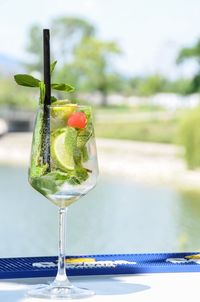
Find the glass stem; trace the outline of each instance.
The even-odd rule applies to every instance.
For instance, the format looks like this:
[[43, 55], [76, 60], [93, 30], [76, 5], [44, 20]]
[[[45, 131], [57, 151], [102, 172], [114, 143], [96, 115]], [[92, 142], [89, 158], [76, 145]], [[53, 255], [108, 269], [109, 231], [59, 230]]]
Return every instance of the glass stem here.
[[64, 284], [62, 285], [70, 284], [66, 274], [65, 259], [65, 226], [66, 220], [65, 218], [67, 210], [66, 208], [59, 208], [59, 245], [58, 264], [58, 268], [57, 275], [55, 281], [55, 282], [60, 284], [60, 285]]

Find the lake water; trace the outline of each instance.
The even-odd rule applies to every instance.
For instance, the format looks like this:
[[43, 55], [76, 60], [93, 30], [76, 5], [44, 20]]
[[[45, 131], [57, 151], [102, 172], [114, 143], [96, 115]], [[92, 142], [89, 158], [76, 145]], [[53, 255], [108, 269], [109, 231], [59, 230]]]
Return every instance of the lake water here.
[[[99, 182], [95, 189], [69, 208], [67, 224], [67, 254], [127, 253], [142, 252], [179, 251], [195, 251], [200, 250], [200, 200], [198, 194], [184, 194], [165, 187], [157, 187], [125, 182], [119, 178], [111, 178], [104, 176]], [[57, 255], [57, 236], [58, 222], [57, 207], [31, 188], [27, 181], [27, 172], [25, 168], [0, 167], [0, 186], [1, 192], [0, 215], [0, 257], [26, 256]]]

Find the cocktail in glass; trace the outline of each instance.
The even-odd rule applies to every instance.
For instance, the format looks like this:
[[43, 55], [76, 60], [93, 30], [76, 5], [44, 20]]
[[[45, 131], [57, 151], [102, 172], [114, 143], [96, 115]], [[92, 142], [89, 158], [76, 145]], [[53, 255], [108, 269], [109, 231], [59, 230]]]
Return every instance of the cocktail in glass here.
[[34, 297], [62, 299], [71, 299], [87, 297], [94, 293], [89, 290], [75, 287], [69, 281], [66, 274], [65, 261], [65, 219], [67, 207], [86, 194], [96, 185], [98, 174], [98, 168], [96, 148], [91, 107], [74, 104], [70, 104], [65, 101], [57, 101], [48, 106], [40, 105], [37, 114], [33, 136], [31, 158], [29, 172], [29, 181], [32, 187], [42, 194], [59, 208], [59, 247], [58, 268], [57, 275], [53, 283], [49, 285], [39, 285], [35, 288], [29, 291], [29, 295]]

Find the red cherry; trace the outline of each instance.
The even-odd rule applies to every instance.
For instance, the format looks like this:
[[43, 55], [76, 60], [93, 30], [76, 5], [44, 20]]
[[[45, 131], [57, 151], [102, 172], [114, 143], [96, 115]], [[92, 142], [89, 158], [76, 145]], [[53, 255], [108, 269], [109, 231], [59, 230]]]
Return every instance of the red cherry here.
[[82, 129], [86, 126], [87, 120], [86, 115], [82, 112], [77, 112], [70, 115], [70, 116], [67, 122], [67, 124], [68, 126], [80, 129]]

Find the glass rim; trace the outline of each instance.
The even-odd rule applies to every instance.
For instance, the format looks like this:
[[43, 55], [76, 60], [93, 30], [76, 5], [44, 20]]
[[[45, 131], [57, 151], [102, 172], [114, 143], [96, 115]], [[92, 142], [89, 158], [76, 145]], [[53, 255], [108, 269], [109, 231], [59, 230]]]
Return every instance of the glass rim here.
[[61, 107], [76, 106], [78, 108], [83, 108], [83, 109], [87, 108], [92, 109], [92, 106], [90, 105], [85, 105], [73, 103], [59, 104], [53, 104], [53, 103], [49, 105], [39, 104], [37, 107], [41, 109], [42, 107], [42, 109], [46, 107], [47, 108], [52, 108]]

